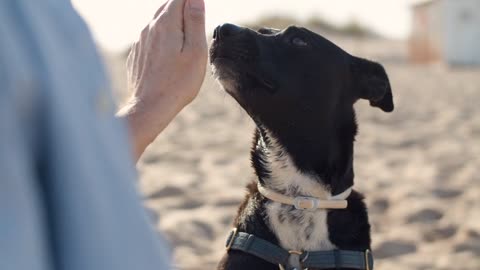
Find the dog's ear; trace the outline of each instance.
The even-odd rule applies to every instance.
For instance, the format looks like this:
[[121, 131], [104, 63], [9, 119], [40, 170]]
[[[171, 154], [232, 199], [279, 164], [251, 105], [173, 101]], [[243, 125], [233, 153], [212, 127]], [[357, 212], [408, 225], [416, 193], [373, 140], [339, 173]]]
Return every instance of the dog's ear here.
[[359, 98], [365, 99], [369, 100], [371, 106], [379, 108], [386, 112], [390, 112], [394, 110], [393, 95], [388, 77], [383, 66], [375, 62], [352, 56], [351, 59], [351, 69], [353, 76], [353, 86]]

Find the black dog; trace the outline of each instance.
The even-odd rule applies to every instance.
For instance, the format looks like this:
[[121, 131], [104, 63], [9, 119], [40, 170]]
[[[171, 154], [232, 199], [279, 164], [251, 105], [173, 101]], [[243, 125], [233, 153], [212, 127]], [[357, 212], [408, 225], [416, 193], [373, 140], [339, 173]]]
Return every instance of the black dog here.
[[[350, 55], [323, 37], [306, 29], [292, 26], [282, 31], [264, 28], [256, 31], [225, 23], [216, 29], [210, 55], [215, 74], [227, 92], [239, 103], [255, 122], [257, 127], [251, 152], [251, 159], [257, 178], [248, 188], [249, 192], [241, 206], [234, 222], [235, 232], [231, 233], [227, 242], [228, 251], [219, 264], [219, 269], [279, 269], [305, 268], [314, 269], [371, 269], [370, 240], [370, 227], [366, 208], [362, 195], [350, 189], [354, 185], [353, 158], [353, 147], [357, 126], [353, 105], [359, 99], [368, 99], [371, 105], [387, 112], [393, 111], [394, 106], [389, 80], [383, 67], [379, 64]], [[327, 202], [349, 202], [345, 209], [326, 209], [316, 208], [323, 198]], [[294, 206], [277, 201], [279, 195], [293, 200]]]

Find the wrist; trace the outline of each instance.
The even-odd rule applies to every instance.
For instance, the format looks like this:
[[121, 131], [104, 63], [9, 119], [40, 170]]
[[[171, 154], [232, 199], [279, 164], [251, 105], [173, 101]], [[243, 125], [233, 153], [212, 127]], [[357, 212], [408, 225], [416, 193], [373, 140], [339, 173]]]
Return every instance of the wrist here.
[[124, 106], [117, 112], [117, 117], [125, 119], [127, 123], [133, 148], [134, 155], [136, 160], [142, 155], [145, 150], [166, 127], [181, 109], [174, 103], [165, 98], [159, 98], [157, 101], [139, 98], [134, 97]]

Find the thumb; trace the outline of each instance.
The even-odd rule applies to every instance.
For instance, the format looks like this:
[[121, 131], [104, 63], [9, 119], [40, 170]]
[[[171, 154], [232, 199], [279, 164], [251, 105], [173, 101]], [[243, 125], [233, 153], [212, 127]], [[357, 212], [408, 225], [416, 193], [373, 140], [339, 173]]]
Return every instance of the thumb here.
[[184, 42], [183, 51], [186, 51], [194, 53], [203, 53], [207, 46], [206, 40], [205, 25], [205, 5], [204, 0], [186, 0], [184, 8]]

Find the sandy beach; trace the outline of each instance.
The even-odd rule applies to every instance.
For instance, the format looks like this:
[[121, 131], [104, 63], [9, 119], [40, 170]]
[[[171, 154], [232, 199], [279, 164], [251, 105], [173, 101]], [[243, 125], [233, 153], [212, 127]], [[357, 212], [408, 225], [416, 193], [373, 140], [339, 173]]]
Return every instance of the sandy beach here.
[[[353, 54], [379, 61], [384, 64], [391, 81], [396, 109], [392, 114], [386, 114], [362, 101], [356, 104], [359, 129], [355, 150], [355, 189], [365, 194], [372, 227], [373, 250], [376, 260], [376, 269], [399, 269], [480, 270], [480, 135], [480, 68], [451, 68], [441, 64], [421, 66], [409, 64], [406, 59], [406, 44], [400, 41], [337, 38], [332, 38], [337, 44]], [[237, 104], [224, 92], [208, 73], [199, 97], [179, 115], [147, 151], [138, 165], [140, 179], [138, 184], [154, 226], [165, 234], [171, 243], [176, 267], [183, 270], [213, 269], [224, 252], [224, 241], [237, 208], [244, 195], [246, 183], [252, 180], [253, 172], [249, 163], [249, 150], [254, 127], [253, 123]], [[124, 56], [108, 54], [106, 57], [111, 69], [114, 86], [119, 97], [125, 96]]]

